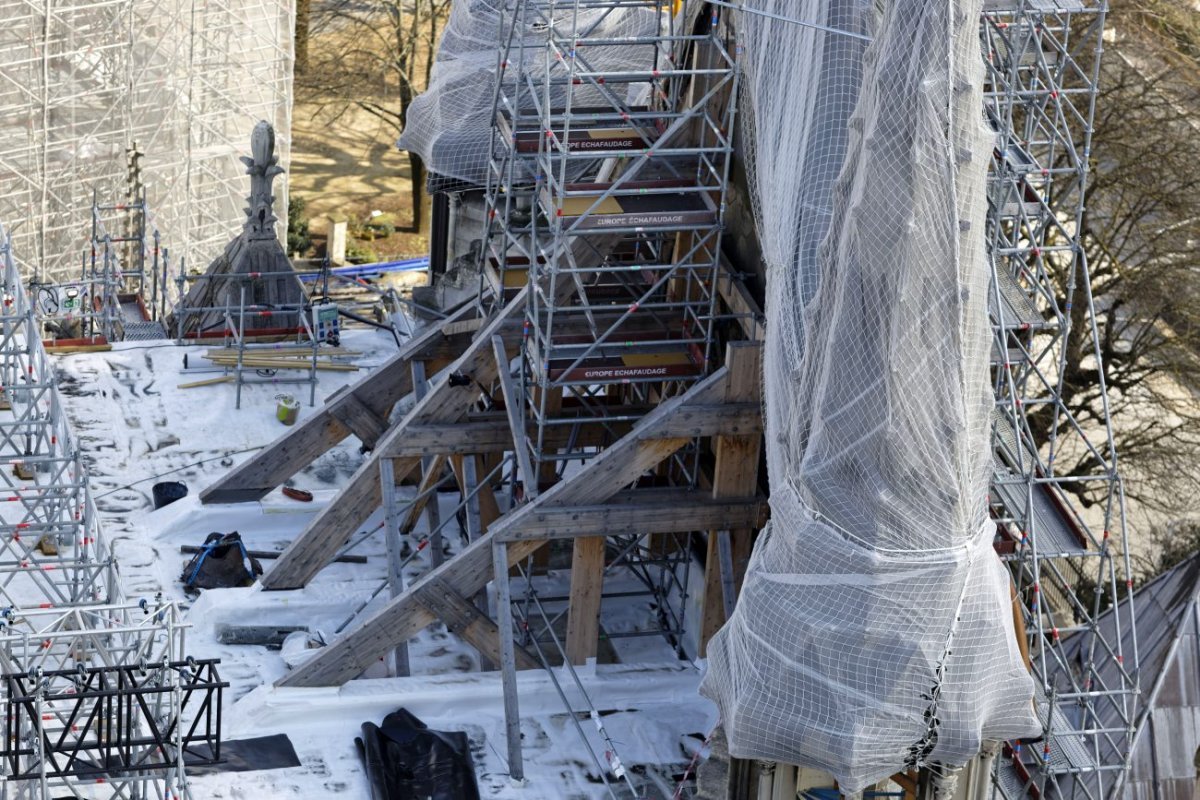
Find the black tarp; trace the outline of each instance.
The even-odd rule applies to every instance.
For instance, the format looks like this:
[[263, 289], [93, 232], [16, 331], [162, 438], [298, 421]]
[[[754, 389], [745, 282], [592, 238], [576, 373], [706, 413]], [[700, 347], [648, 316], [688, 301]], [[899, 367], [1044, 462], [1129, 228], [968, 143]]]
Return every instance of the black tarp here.
[[207, 744], [201, 744], [184, 753], [187, 773], [194, 776], [228, 772], [240, 772], [299, 767], [301, 763], [287, 734], [276, 734], [249, 739], [225, 741], [220, 743], [220, 759], [214, 763], [211, 750]]
[[362, 737], [354, 740], [364, 762], [371, 787], [372, 800], [479, 800], [479, 793], [469, 748], [469, 739], [465, 733], [429, 730], [424, 723], [402, 707], [387, 716], [380, 726], [368, 721], [362, 725]]

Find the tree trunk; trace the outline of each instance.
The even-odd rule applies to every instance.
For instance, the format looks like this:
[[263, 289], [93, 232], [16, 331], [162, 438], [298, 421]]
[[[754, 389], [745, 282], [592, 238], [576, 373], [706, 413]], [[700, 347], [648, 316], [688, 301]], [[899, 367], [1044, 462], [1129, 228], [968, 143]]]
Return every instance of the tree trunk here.
[[425, 170], [423, 162], [418, 154], [410, 151], [407, 154], [409, 159], [411, 179], [411, 195], [413, 207], [410, 232], [418, 233], [422, 230], [425, 176]]
[[310, 0], [296, 0], [296, 14], [294, 38], [294, 73], [303, 75], [308, 69], [308, 49]]

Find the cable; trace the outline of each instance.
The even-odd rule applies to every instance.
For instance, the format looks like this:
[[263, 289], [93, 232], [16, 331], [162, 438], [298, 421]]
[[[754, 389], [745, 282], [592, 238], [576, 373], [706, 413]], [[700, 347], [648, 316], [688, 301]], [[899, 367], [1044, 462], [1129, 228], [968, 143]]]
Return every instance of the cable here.
[[268, 445], [260, 445], [240, 450], [234, 451], [210, 458], [197, 461], [153, 476], [147, 477], [113, 489], [95, 496], [95, 499], [100, 499], [121, 490], [132, 488], [138, 484], [175, 473], [191, 467], [226, 458], [230, 456], [252, 452], [260, 450]]

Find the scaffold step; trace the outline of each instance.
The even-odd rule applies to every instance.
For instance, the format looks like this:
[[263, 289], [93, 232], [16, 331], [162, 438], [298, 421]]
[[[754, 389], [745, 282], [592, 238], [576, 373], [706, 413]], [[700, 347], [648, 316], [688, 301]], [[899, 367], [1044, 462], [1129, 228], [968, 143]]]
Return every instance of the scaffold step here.
[[1077, 727], [1070, 722], [1059, 706], [1052, 706], [1039, 687], [1035, 694], [1035, 703], [1039, 720], [1049, 728], [1050, 733], [1048, 741], [1049, 753], [1042, 756], [1046, 761], [1044, 771], [1056, 774], [1090, 772], [1095, 771], [1099, 766], [1090, 751], [1090, 741], [1091, 735], [1079, 733]]
[[1005, 166], [1013, 172], [1019, 174], [1028, 174], [1038, 172], [1040, 169], [1035, 159], [1019, 145], [1010, 142], [1001, 150], [1000, 155], [1004, 162]]
[[[547, 138], [547, 147], [552, 146], [547, 132], [552, 132], [555, 139], [561, 143], [565, 138], [566, 149], [570, 152], [587, 153], [597, 151], [628, 151], [645, 149], [657, 140], [660, 126], [648, 121], [628, 119], [629, 115], [614, 108], [588, 108], [574, 109], [570, 115], [570, 132], [566, 131], [562, 112], [552, 112], [549, 125], [545, 128], [537, 118], [518, 118], [516, 131], [506, 112], [497, 116], [497, 127], [502, 138], [513, 143], [515, 151], [522, 154], [537, 154], [542, 138]], [[636, 111], [646, 111], [645, 107], [639, 107]]]
[[1027, 359], [1025, 351], [1018, 347], [1011, 346], [1003, 349], [996, 337], [993, 337], [993, 343], [991, 351], [991, 365], [995, 367], [1002, 367], [1008, 365], [1024, 363]]
[[124, 328], [124, 341], [147, 341], [168, 339], [167, 332], [160, 321], [141, 321], [132, 323], [126, 322]]
[[660, 324], [649, 325], [635, 318], [629, 318], [618, 328], [606, 329], [603, 342], [598, 343], [592, 335], [561, 335], [544, 344], [545, 362], [535, 366], [536, 371], [545, 373], [547, 379], [556, 383], [582, 383], [587, 384], [620, 383], [683, 378], [699, 376], [703, 373], [703, 353], [694, 342], [679, 339], [678, 334], [673, 335]]
[[1023, 438], [1019, 438], [1005, 408], [995, 408], [992, 413], [993, 431], [993, 440], [997, 454], [1008, 468], [1020, 472], [1031, 472], [1040, 468], [1040, 459], [1035, 451]]
[[692, 229], [715, 225], [718, 220], [718, 210], [702, 187], [671, 181], [631, 182], [618, 186], [611, 184], [569, 184], [566, 188], [571, 194], [564, 198], [551, 197], [548, 190], [542, 193], [541, 200], [547, 215], [558, 215], [564, 224], [581, 231], [589, 230], [642, 232], [654, 230]]
[[1040, 202], [1032, 201], [1019, 202], [1010, 200], [1002, 205], [995, 215], [998, 220], [1022, 220], [1026, 219], [1037, 220], [1043, 216], [1044, 208]]
[[1039, 557], [1050, 557], [1066, 555], [1076, 556], [1087, 551], [1080, 535], [1066, 515], [1062, 505], [1051, 496], [1053, 489], [1045, 484], [1033, 482], [997, 463], [991, 487], [993, 502], [1002, 505], [1007, 517], [1016, 521], [1023, 531], [1029, 534]]
[[1033, 299], [1019, 284], [1016, 279], [1005, 265], [1001, 264], [996, 267], [995, 291], [989, 293], [989, 311], [993, 325], [998, 327], [1002, 325], [1005, 330], [1018, 330], [1043, 329], [1052, 326], [1039, 311]]
[[1011, 758], [1003, 758], [997, 767], [996, 778], [1004, 800], [1021, 800], [1028, 796], [1026, 790], [1026, 782], [1018, 773], [1017, 768], [1012, 762]]

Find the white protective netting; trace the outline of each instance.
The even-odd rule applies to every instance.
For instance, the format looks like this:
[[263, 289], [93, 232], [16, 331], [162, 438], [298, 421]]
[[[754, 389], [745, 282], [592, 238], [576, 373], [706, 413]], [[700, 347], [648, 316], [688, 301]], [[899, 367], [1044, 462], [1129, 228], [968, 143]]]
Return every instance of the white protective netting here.
[[[513, 17], [523, 4], [507, 0], [453, 0], [426, 92], [415, 98], [408, 110], [399, 147], [419, 154], [431, 173], [477, 185], [486, 183], [497, 91], [498, 44], [508, 44]], [[535, 102], [554, 112], [563, 108], [566, 89], [562, 83], [552, 84], [547, 95], [541, 94], [544, 76], [562, 79], [567, 68], [547, 56], [549, 29], [542, 2], [529, 2], [512, 34], [505, 74], [505, 93], [521, 113], [536, 117]], [[651, 37], [664, 32], [669, 22], [652, 5], [574, 10], [570, 3], [561, 3], [552, 22], [564, 41], [572, 30], [590, 39]], [[585, 71], [606, 72], [650, 68], [654, 55], [644, 47], [616, 45], [581, 47], [575, 68]], [[572, 107], [613, 107], [614, 100], [636, 105], [648, 102], [649, 84], [632, 83], [598, 89], [578, 84], [572, 93]]]
[[874, 37], [870, 43], [744, 12], [738, 20], [745, 72], [742, 140], [747, 151], [759, 235], [767, 264], [768, 331], [764, 372], [772, 522], [755, 547], [734, 616], [709, 644], [704, 693], [718, 703], [733, 755], [812, 766], [833, 773], [844, 791], [858, 791], [910, 765], [963, 765], [985, 741], [1037, 735], [1032, 683], [1022, 663], [1012, 626], [1008, 576], [993, 552], [987, 500], [990, 467], [988, 362], [991, 337], [986, 308], [989, 274], [984, 246], [985, 173], [993, 138], [982, 122], [982, 65], [978, 29], [981, 0], [830, 0], [755, 0], [757, 9]]

